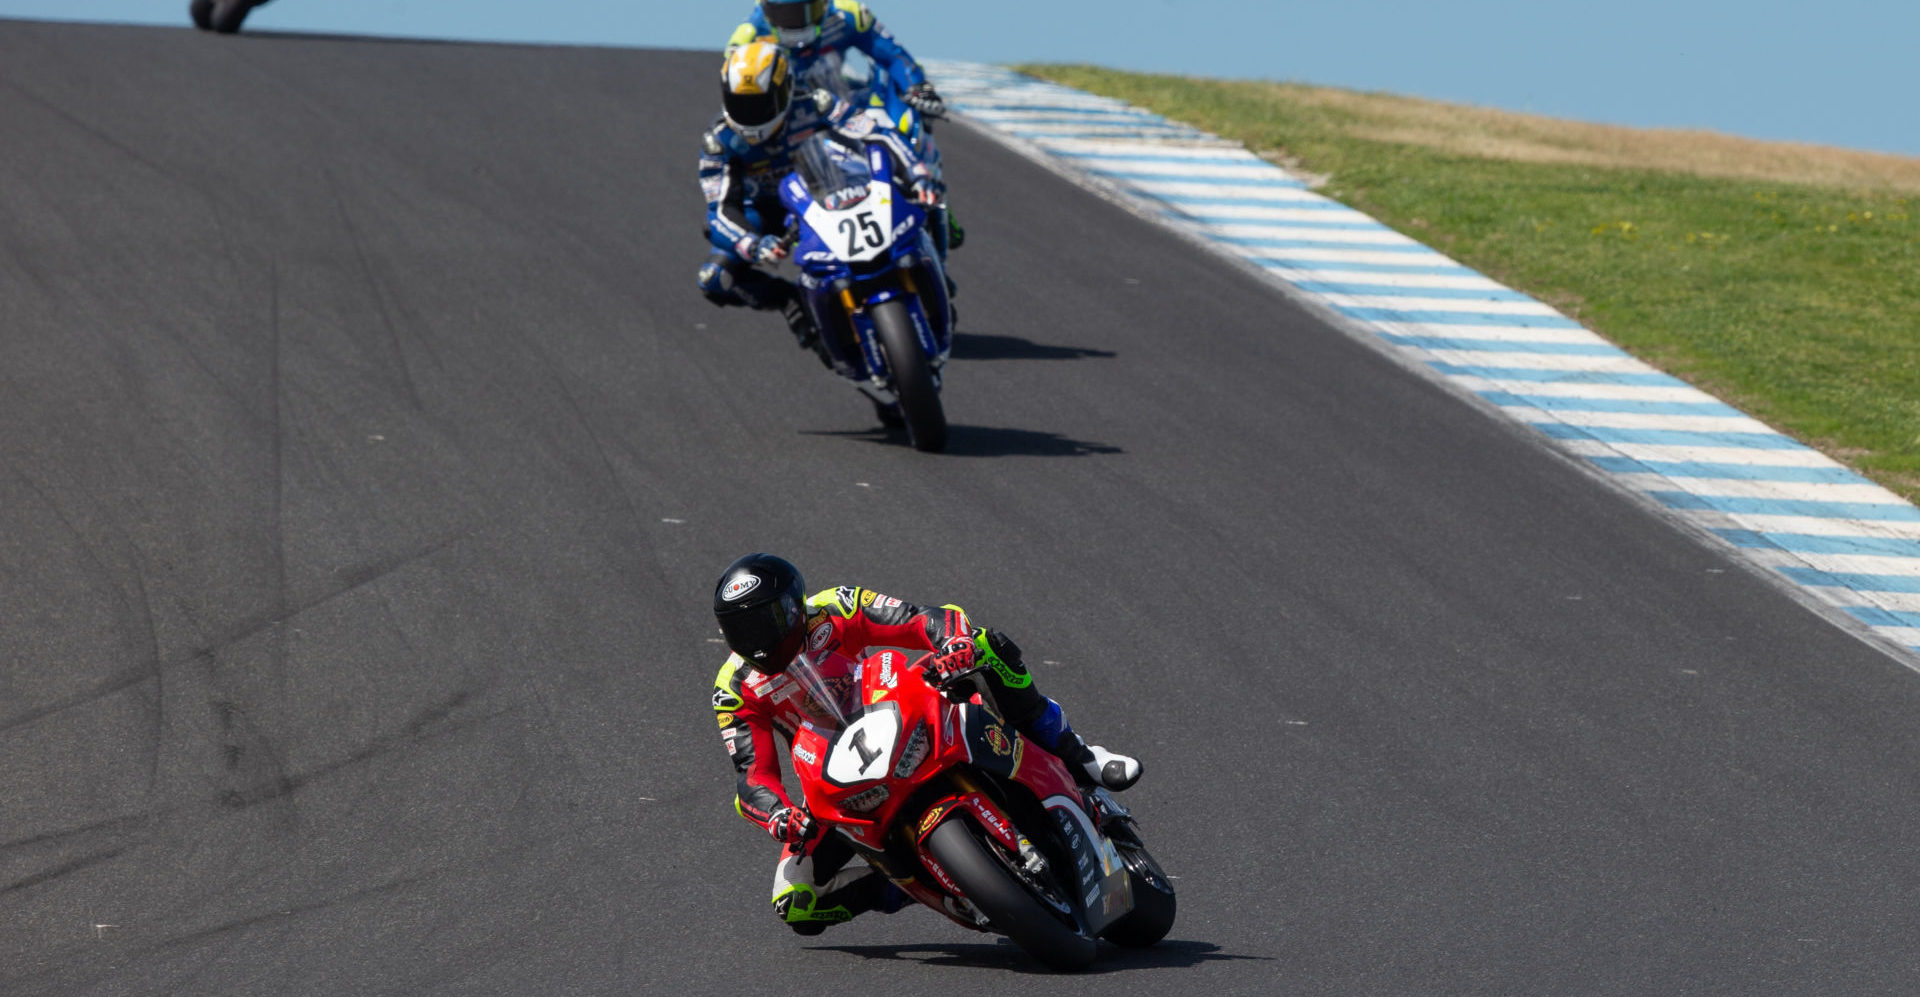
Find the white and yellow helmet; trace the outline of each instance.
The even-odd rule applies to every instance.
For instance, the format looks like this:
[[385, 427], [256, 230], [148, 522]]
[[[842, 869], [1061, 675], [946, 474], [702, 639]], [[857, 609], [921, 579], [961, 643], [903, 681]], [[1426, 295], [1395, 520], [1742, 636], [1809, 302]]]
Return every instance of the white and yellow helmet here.
[[730, 50], [724, 61], [722, 79], [723, 115], [728, 125], [747, 142], [757, 144], [775, 135], [783, 125], [793, 94], [793, 76], [789, 60], [780, 46], [764, 41], [755, 41]]

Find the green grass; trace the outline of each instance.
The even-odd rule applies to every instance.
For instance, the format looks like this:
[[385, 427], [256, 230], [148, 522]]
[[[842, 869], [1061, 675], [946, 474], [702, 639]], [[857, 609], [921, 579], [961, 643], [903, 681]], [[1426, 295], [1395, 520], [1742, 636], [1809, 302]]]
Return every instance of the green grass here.
[[[1556, 306], [1638, 356], [1855, 467], [1911, 500], [1920, 500], [1920, 224], [1914, 196], [1885, 185], [1876, 190], [1700, 175], [1671, 168], [1671, 155], [1657, 168], [1519, 161], [1422, 143], [1378, 138], [1381, 119], [1305, 87], [1122, 73], [1082, 66], [1030, 66], [1021, 71], [1130, 102], [1232, 139], [1299, 169], [1328, 177], [1321, 190], [1481, 271]], [[1669, 145], [1687, 136], [1650, 132]]]

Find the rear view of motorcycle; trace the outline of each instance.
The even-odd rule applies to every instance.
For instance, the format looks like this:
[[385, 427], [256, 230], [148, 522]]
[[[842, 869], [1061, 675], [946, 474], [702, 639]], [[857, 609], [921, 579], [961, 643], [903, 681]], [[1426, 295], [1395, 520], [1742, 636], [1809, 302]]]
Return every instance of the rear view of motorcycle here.
[[938, 689], [899, 650], [885, 650], [858, 662], [832, 652], [805, 652], [789, 670], [805, 690], [814, 715], [833, 719], [804, 725], [793, 737], [793, 763], [811, 814], [827, 828], [844, 835], [865, 859], [911, 897], [969, 929], [1004, 934], [1037, 960], [1056, 970], [1084, 970], [1096, 957], [1096, 938], [1131, 947], [1153, 946], [1169, 932], [1177, 915], [1173, 885], [1144, 846], [1136, 820], [1106, 789], [1080, 787], [1059, 759], [1028, 741], [1006, 724], [980, 682]]
[[951, 347], [953, 313], [941, 256], [928, 229], [928, 208], [915, 202], [882, 143], [868, 142], [864, 149], [851, 149], [821, 133], [808, 140], [796, 158], [796, 171], [781, 184], [780, 195], [794, 223], [802, 291], [820, 332], [824, 358], [835, 372], [854, 381], [890, 424], [903, 425], [915, 449], [937, 453], [947, 445], [948, 427], [940, 396], [943, 372]]

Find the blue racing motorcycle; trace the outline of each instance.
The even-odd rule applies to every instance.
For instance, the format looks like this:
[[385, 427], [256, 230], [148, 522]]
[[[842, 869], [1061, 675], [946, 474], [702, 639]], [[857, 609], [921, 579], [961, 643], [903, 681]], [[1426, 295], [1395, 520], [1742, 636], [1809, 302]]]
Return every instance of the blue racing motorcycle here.
[[835, 372], [852, 380], [873, 401], [884, 423], [904, 427], [914, 448], [935, 453], [946, 448], [948, 429], [939, 393], [952, 339], [953, 312], [941, 256], [927, 227], [929, 208], [916, 202], [884, 145], [870, 141], [855, 149], [821, 131], [799, 149], [795, 170], [779, 188], [793, 228], [802, 297], [820, 331], [822, 355]]

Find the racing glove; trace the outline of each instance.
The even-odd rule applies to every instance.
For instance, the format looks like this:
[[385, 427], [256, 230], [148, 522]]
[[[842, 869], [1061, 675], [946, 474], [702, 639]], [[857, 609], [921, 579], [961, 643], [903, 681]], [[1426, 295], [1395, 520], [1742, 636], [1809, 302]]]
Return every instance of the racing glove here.
[[904, 101], [924, 116], [938, 118], [945, 114], [945, 103], [931, 83], [924, 82], [913, 86], [902, 96]]
[[812, 837], [816, 832], [816, 826], [810, 816], [802, 809], [789, 806], [779, 808], [771, 813], [767, 827], [770, 834], [775, 840], [784, 844], [802, 841]]
[[925, 666], [936, 685], [943, 685], [973, 670], [976, 664], [976, 655], [974, 645], [970, 635], [957, 635], [946, 639], [938, 652], [928, 659]]
[[764, 235], [759, 237], [746, 236], [737, 241], [734, 246], [735, 251], [740, 257], [753, 263], [760, 264], [777, 262], [786, 256], [787, 250], [781, 239], [772, 235]]

